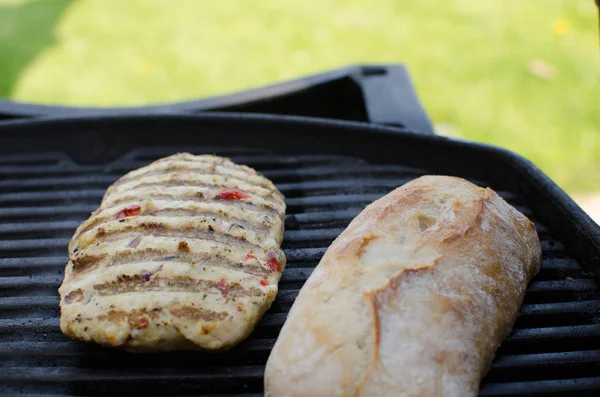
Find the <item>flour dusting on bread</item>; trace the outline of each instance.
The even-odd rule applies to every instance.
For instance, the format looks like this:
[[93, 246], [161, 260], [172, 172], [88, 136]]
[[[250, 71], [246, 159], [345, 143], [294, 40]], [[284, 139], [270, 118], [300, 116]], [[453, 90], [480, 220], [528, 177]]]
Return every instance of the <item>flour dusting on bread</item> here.
[[533, 224], [490, 189], [480, 188], [457, 177], [427, 176], [406, 184], [368, 206], [333, 243], [301, 291], [281, 332], [267, 364], [265, 379], [265, 394], [272, 397], [287, 396], [430, 396], [461, 397], [476, 396], [480, 380], [485, 374], [502, 339], [508, 335], [515, 321], [528, 283], [537, 272], [541, 262], [541, 247]]

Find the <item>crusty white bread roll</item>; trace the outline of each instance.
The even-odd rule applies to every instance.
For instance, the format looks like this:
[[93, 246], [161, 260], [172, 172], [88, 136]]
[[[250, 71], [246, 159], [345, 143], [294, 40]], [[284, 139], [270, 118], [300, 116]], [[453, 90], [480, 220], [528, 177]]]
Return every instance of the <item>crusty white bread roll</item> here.
[[480, 188], [462, 179], [442, 176], [426, 176], [408, 183], [368, 206], [332, 244], [298, 296], [268, 360], [265, 377], [266, 396], [275, 397], [291, 396], [330, 397], [341, 396], [368, 397], [401, 396], [406, 397], [477, 396], [480, 380], [489, 368], [496, 349], [514, 325], [528, 283], [537, 272], [541, 262], [541, 247], [533, 223], [489, 189]]

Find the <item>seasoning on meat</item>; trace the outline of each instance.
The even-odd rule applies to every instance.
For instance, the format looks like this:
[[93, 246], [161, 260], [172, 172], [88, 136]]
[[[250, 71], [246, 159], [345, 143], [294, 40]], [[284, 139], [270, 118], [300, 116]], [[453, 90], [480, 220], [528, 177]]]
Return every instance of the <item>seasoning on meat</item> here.
[[274, 251], [268, 251], [267, 254], [268, 258], [267, 262], [272, 271], [277, 272], [277, 273], [281, 272], [281, 268]]
[[250, 168], [220, 157], [204, 155], [178, 154], [160, 160], [127, 174], [109, 187], [100, 207], [77, 229], [69, 248], [69, 261], [65, 270], [65, 279], [59, 290], [61, 297], [61, 330], [70, 337], [135, 351], [188, 350], [192, 349], [223, 350], [235, 345], [247, 337], [275, 297], [286, 257], [280, 247], [283, 236], [285, 205], [281, 194], [270, 181]]

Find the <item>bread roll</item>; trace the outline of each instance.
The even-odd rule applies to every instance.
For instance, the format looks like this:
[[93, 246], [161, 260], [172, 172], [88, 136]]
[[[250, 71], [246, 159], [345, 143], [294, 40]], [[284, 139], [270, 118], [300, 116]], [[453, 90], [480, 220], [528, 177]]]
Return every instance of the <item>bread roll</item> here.
[[426, 176], [408, 183], [368, 206], [332, 244], [296, 299], [267, 363], [265, 378], [266, 397], [311, 396], [397, 397], [476, 396], [481, 378], [486, 374], [498, 346], [514, 325], [528, 283], [537, 272], [541, 262], [541, 248], [533, 223], [503, 200], [491, 189], [480, 188], [462, 179], [442, 176]]

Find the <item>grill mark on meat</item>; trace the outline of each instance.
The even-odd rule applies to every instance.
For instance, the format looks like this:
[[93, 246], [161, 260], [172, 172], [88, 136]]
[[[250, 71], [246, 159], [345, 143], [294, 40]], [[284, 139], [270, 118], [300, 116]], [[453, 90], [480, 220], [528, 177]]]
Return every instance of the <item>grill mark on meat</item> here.
[[[174, 155], [159, 159], [143, 167], [133, 171], [123, 176], [123, 178], [132, 177], [146, 174], [146, 172], [151, 171], [164, 169], [165, 165], [168, 167], [173, 165], [173, 164], [186, 166], [190, 164], [199, 166], [203, 165], [207, 167], [221, 166], [226, 168], [243, 170], [243, 166], [232, 162], [231, 159], [222, 157], [212, 156], [201, 156], [194, 158], [190, 158]], [[250, 171], [256, 174], [256, 170], [249, 169]]]
[[156, 216], [175, 217], [199, 217], [201, 216], [209, 218], [221, 218], [226, 220], [233, 224], [241, 225], [244, 229], [260, 231], [260, 230], [264, 231], [269, 229], [273, 226], [270, 218], [268, 218], [268, 222], [265, 222], [265, 215], [261, 216], [262, 221], [254, 223], [250, 223], [246, 220], [231, 216], [227, 213], [209, 212], [199, 213], [201, 212], [194, 212], [181, 208], [175, 209], [165, 209], [156, 212]]
[[75, 257], [71, 258], [71, 261], [73, 265], [72, 273], [72, 277], [79, 273], [84, 271], [89, 270], [103, 258], [99, 256], [93, 256], [80, 253], [80, 254]]
[[210, 155], [204, 154], [206, 155], [191, 155], [194, 157], [186, 156], [176, 157], [176, 155], [169, 158], [165, 158], [157, 160], [152, 164], [160, 164], [170, 160], [171, 163], [189, 163], [198, 164], [209, 163], [222, 166], [226, 168], [243, 171], [246, 172], [250, 172], [256, 175], [260, 175], [256, 170], [247, 166], [243, 164], [239, 164], [234, 162], [231, 158], [222, 156]]
[[[241, 189], [247, 191], [246, 187], [240, 185], [243, 181], [228, 177], [225, 181], [221, 182], [217, 181], [206, 182], [197, 180], [192, 180], [184, 175], [174, 174], [169, 175], [164, 175], [169, 177], [168, 181], [145, 182], [142, 178], [139, 183], [129, 187], [129, 190], [142, 188], [143, 187], [162, 187], [160, 188], [175, 186], [196, 186], [226, 189]], [[248, 191], [248, 193], [262, 198], [275, 203], [281, 203], [274, 197], [278, 197], [275, 193], [257, 185], [250, 185], [259, 189], [259, 191]], [[106, 193], [112, 195], [117, 194], [114, 189]], [[214, 176], [224, 177], [223, 175], [215, 174]]]
[[[193, 222], [176, 225], [172, 225], [159, 220], [151, 221], [146, 221], [138, 223], [122, 224], [118, 223], [108, 231], [103, 228], [97, 229], [95, 242], [101, 242], [106, 239], [111, 239], [114, 235], [129, 233], [145, 233], [144, 236], [165, 237], [197, 238], [200, 232], [201, 240], [210, 240], [227, 242], [231, 242], [238, 246], [240, 242], [243, 244], [250, 244], [256, 247], [260, 247], [260, 241], [255, 244], [249, 241], [246, 235], [246, 228], [242, 228], [243, 236], [232, 236], [229, 231], [220, 232], [215, 229], [218, 222], [223, 220], [222, 217], [217, 215], [212, 218], [213, 222], [200, 222], [200, 225]], [[259, 241], [269, 233], [265, 230], [260, 231], [264, 233], [255, 233]], [[205, 230], [200, 229], [205, 227]]]
[[[102, 208], [108, 209], [131, 201], [140, 201], [140, 198], [146, 198], [154, 200], [162, 200], [174, 202], [195, 202], [204, 203], [213, 201], [213, 198], [207, 198], [203, 192], [196, 191], [192, 191], [182, 194], [172, 194], [157, 192], [148, 192], [147, 197], [141, 197], [137, 193], [134, 197], [128, 192], [121, 196], [115, 195], [116, 199], [112, 199], [106, 203], [103, 203]], [[252, 202], [252, 198], [250, 198], [245, 201], [234, 201], [222, 200], [220, 203], [227, 206], [233, 206], [247, 208], [263, 213], [275, 214], [278, 212], [276, 207], [272, 202], [260, 203]], [[280, 206], [281, 206], [281, 203], [276, 203]]]
[[[135, 176], [144, 174], [149, 170], [154, 170], [163, 169], [163, 167], [182, 163], [184, 164], [203, 165], [207, 167], [213, 167], [219, 165], [225, 167], [227, 161], [239, 167], [240, 166], [232, 162], [228, 159], [212, 156], [201, 156], [200, 158], [190, 159], [182, 157], [170, 156], [165, 158], [159, 159], [141, 168], [139, 168], [123, 176], [123, 177], [127, 177], [131, 175]], [[144, 172], [139, 172], [144, 170]]]
[[[164, 208], [157, 210], [144, 210], [141, 216], [153, 216], [157, 217], [162, 216], [172, 217], [195, 216], [202, 216], [224, 218], [237, 221], [235, 222], [249, 228], [266, 228], [267, 226], [263, 224], [257, 225], [248, 223], [248, 221], [233, 217], [227, 214], [221, 214], [217, 211], [199, 211], [197, 212], [192, 209], [170, 208]], [[116, 220], [114, 215], [112, 214], [109, 216], [94, 216], [89, 224], [74, 236], [74, 241], [84, 233], [85, 233], [97, 226]], [[261, 217], [256, 217], [261, 219], [272, 214], [279, 214], [274, 210], [264, 210], [248, 206], [252, 209], [264, 215]], [[225, 202], [229, 205], [235, 205], [235, 202]]]
[[217, 312], [209, 310], [203, 308], [199, 308], [188, 306], [184, 306], [177, 309], [171, 309], [170, 311], [174, 316], [188, 319], [196, 321], [201, 320], [208, 321], [223, 320], [228, 316], [228, 312]]
[[123, 311], [119, 311], [111, 310], [106, 314], [98, 315], [97, 319], [103, 321], [103, 320], [107, 320], [110, 322], [119, 322], [123, 320], [128, 318], [128, 313]]
[[[146, 282], [141, 275], [121, 275], [116, 280], [94, 285], [93, 287], [100, 296], [111, 296], [134, 292], [148, 292], [152, 291], [173, 292], [206, 293], [208, 292], [221, 295], [223, 290], [217, 281], [199, 279], [195, 279], [191, 277], [179, 276], [165, 278], [157, 276]], [[238, 283], [230, 283], [226, 285], [227, 291], [227, 297], [231, 298], [248, 297], [256, 297], [264, 295], [263, 291], [253, 287], [246, 289]]]
[[106, 320], [110, 322], [117, 323], [126, 320], [132, 325], [139, 324], [140, 318], [145, 317], [152, 319], [157, 319], [159, 316], [159, 312], [163, 310], [160, 308], [156, 308], [151, 310], [143, 309], [137, 309], [130, 312], [123, 311], [111, 310], [106, 314], [101, 314], [96, 318], [101, 321]]
[[243, 247], [249, 250], [264, 250], [261, 245], [250, 242], [243, 236], [238, 237], [216, 231], [194, 230], [183, 228], [145, 229], [133, 227], [126, 229], [115, 229], [96, 236], [95, 242], [100, 243], [121, 241], [127, 239], [131, 240], [140, 235], [140, 231], [143, 230], [148, 233], [142, 236], [174, 238], [179, 238], [184, 239], [190, 242], [197, 240], [207, 241], [229, 246]]
[[83, 301], [84, 297], [84, 294], [82, 289], [78, 289], [73, 291], [72, 291], [67, 295], [66, 296], [64, 300], [66, 304], [69, 304]]
[[[222, 176], [226, 176], [230, 179], [242, 181], [253, 185], [262, 187], [266, 189], [271, 189], [271, 187], [259, 174], [252, 174], [257, 180], [243, 178], [243, 175], [239, 175], [232, 173], [223, 173], [216, 169], [213, 169], [219, 165], [213, 165], [202, 167], [186, 167], [182, 165], [177, 165], [160, 168], [156, 168], [149, 170], [144, 173], [129, 177], [124, 177], [117, 181], [115, 185], [112, 185], [116, 188], [122, 184], [132, 182], [143, 178], [152, 176], [172, 173], [175, 174], [182, 172], [199, 175]], [[237, 170], [241, 173], [247, 175], [247, 172], [241, 170]], [[221, 166], [226, 170], [228, 168]]]
[[[75, 279], [79, 279], [84, 275], [89, 273], [96, 269], [106, 259], [105, 267], [121, 266], [129, 264], [156, 261], [174, 261], [179, 262], [188, 263], [193, 267], [198, 267], [204, 265], [229, 269], [264, 278], [271, 274], [272, 270], [259, 261], [239, 262], [234, 261], [220, 254], [199, 253], [187, 252], [177, 252], [173, 253], [168, 251], [149, 248], [145, 250], [124, 251], [113, 254], [95, 255], [96, 256], [86, 255], [73, 259], [74, 267], [71, 278]], [[166, 257], [171, 259], [165, 260]]]

